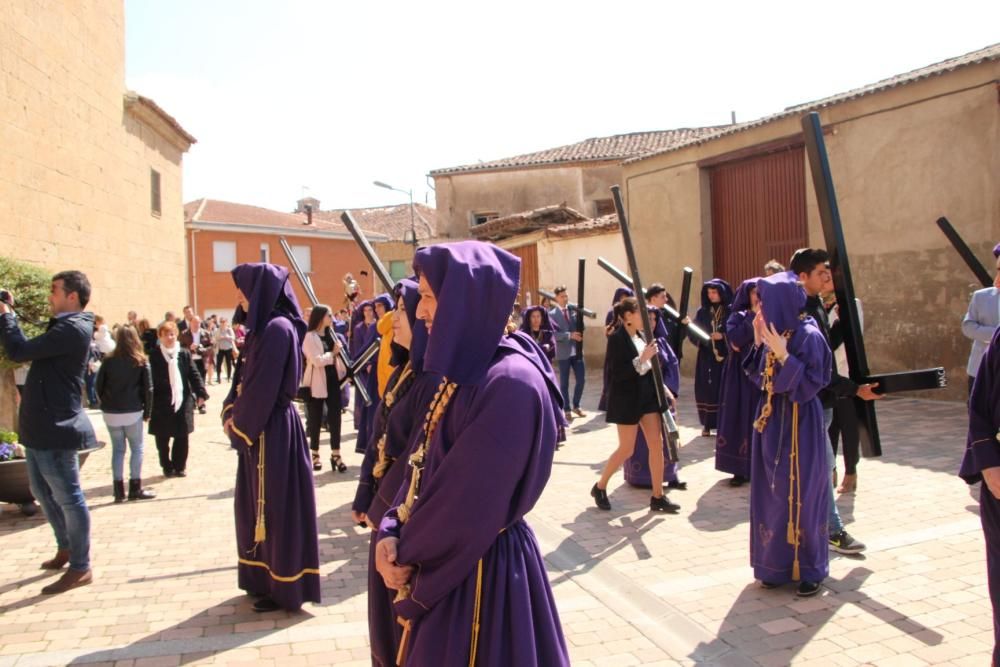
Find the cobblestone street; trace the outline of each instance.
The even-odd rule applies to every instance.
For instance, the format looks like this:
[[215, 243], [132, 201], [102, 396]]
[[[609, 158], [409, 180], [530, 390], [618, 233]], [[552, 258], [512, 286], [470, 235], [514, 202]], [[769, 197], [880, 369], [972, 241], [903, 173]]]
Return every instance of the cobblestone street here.
[[[797, 600], [791, 587], [765, 591], [753, 582], [747, 551], [748, 487], [730, 488], [727, 476], [714, 470], [713, 439], [701, 438], [689, 382], [684, 386], [681, 407], [683, 478], [690, 487], [669, 496], [683, 507], [677, 516], [648, 513], [648, 491], [627, 487], [618, 474], [609, 488], [613, 512], [600, 512], [587, 493], [615, 442], [615, 433], [594, 409], [600, 379], [591, 373], [585, 406], [590, 416], [574, 421], [542, 500], [529, 517], [545, 555], [574, 665], [922, 665], [988, 665], [992, 646], [992, 626], [976, 493], [954, 475], [964, 447], [965, 411], [963, 404], [894, 398], [878, 404], [884, 457], [859, 464], [859, 493], [839, 496], [839, 505], [850, 532], [869, 546], [863, 557], [831, 556], [831, 572], [819, 597]], [[37, 566], [54, 552], [54, 541], [43, 516], [23, 517], [14, 505], [3, 505], [0, 530], [4, 567], [0, 576], [0, 667], [83, 664], [147, 667], [187, 664], [308, 665], [369, 665], [365, 591], [369, 534], [351, 523], [349, 513], [360, 456], [353, 453], [354, 432], [346, 415], [344, 449], [350, 471], [316, 473], [324, 602], [297, 613], [256, 614], [236, 584], [232, 499], [235, 458], [224, 439], [216, 416], [226, 387], [212, 385], [208, 416], [198, 417], [186, 478], [161, 478], [151, 437], [146, 443], [145, 480], [160, 496], [154, 500], [113, 505], [109, 446], [91, 456], [82, 471], [92, 515], [94, 584], [57, 596], [40, 596], [40, 589], [54, 577]], [[107, 439], [99, 412], [90, 411], [100, 438]]]

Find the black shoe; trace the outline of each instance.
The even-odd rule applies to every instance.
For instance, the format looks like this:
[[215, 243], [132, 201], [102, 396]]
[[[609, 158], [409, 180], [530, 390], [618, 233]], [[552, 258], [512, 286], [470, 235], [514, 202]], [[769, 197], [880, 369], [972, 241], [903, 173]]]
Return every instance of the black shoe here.
[[163, 476], [166, 477], [174, 477], [175, 475], [175, 471], [171, 469], [163, 469]]
[[748, 479], [740, 475], [734, 475], [729, 481], [729, 485], [732, 487], [740, 487], [749, 481]]
[[332, 454], [330, 459], [331, 463], [331, 469], [341, 473], [347, 472], [347, 465], [343, 461], [340, 455], [336, 454]]
[[796, 595], [799, 597], [808, 597], [816, 595], [820, 590], [820, 584], [818, 583], [806, 581], [801, 581], [798, 587]]
[[139, 500], [152, 499], [156, 497], [156, 494], [149, 490], [142, 488], [140, 479], [130, 479], [129, 484], [128, 501]]
[[764, 581], [765, 580], [760, 580], [760, 584], [761, 588], [769, 590], [774, 589], [780, 587], [781, 584]]
[[268, 597], [262, 597], [255, 602], [253, 606], [253, 611], [260, 613], [264, 613], [268, 612], [277, 611], [281, 609], [280, 605], [272, 599]]
[[204, 415], [205, 415], [207, 411], [205, 407], [203, 406], [202, 406], [198, 408], [199, 414]]
[[711, 435], [711, 430], [707, 428], [703, 428], [701, 435], [703, 437], [710, 437]]
[[596, 506], [600, 509], [605, 510], [611, 510], [611, 505], [606, 490], [599, 489], [596, 483], [591, 490], [590, 495], [594, 498]]
[[173, 474], [173, 476], [178, 477], [185, 477], [187, 476], [185, 471], [183, 470], [175, 470]]
[[125, 493], [124, 480], [113, 480], [114, 503], [122, 503], [125, 499]]
[[671, 513], [678, 513], [680, 506], [669, 501], [666, 496], [661, 496], [659, 497], [651, 497], [650, 506], [651, 511]]
[[842, 530], [840, 533], [830, 536], [829, 541], [830, 548], [838, 553], [849, 555], [855, 555], [865, 550], [866, 546], [849, 535], [846, 530]]
[[667, 483], [667, 488], [674, 490], [687, 490], [687, 483], [679, 480], [672, 480]]

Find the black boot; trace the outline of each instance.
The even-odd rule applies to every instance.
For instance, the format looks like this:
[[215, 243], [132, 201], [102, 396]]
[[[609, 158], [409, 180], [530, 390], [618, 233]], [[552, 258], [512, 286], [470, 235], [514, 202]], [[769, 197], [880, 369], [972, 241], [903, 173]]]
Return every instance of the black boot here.
[[124, 480], [113, 480], [114, 503], [120, 503], [124, 501], [126, 496], [125, 497]]
[[141, 479], [130, 479], [129, 484], [128, 501], [137, 500], [152, 499], [156, 497], [155, 493], [147, 489], [141, 488]]

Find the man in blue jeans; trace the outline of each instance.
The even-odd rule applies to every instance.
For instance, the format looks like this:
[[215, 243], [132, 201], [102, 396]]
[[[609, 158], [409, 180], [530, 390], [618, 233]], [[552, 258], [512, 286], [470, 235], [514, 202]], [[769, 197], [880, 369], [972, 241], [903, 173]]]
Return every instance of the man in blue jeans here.
[[55, 557], [42, 563], [42, 569], [59, 570], [69, 562], [69, 568], [59, 580], [43, 588], [42, 594], [60, 593], [92, 582], [89, 556], [90, 546], [90, 514], [80, 485], [78, 451], [94, 444], [95, 436], [92, 426], [82, 407], [84, 377], [94, 326], [94, 315], [83, 311], [90, 298], [91, 288], [87, 277], [79, 271], [64, 271], [53, 276], [49, 300], [52, 315], [45, 333], [29, 340], [24, 335], [12, 310], [13, 298], [8, 295], [9, 301], [0, 300], [0, 339], [9, 358], [18, 363], [31, 362], [19, 411], [19, 437], [26, 450], [26, 462], [32, 493], [41, 506], [55, 534], [57, 549]]
[[[565, 286], [559, 286], [554, 289], [556, 305], [549, 313], [551, 322], [556, 326], [555, 340], [556, 344], [556, 360], [558, 364], [560, 376], [560, 385], [567, 422], [573, 421], [574, 416], [584, 417], [586, 414], [580, 406], [585, 383], [585, 364], [578, 343], [582, 342], [582, 334], [576, 331], [577, 310], [568, 308], [569, 299]], [[569, 394], [569, 377], [571, 369], [576, 377], [572, 400]]]

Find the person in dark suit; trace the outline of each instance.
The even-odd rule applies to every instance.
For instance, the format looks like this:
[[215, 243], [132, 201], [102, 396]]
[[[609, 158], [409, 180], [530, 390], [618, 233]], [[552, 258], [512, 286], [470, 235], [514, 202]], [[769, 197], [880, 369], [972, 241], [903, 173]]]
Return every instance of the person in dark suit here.
[[[649, 466], [653, 493], [650, 503], [651, 512], [676, 512], [680, 507], [668, 501], [663, 492], [663, 446], [661, 416], [652, 368], [652, 358], [658, 354], [658, 345], [654, 342], [646, 343], [640, 335], [641, 318], [638, 301], [633, 297], [626, 297], [615, 306], [616, 329], [608, 339], [606, 356], [608, 361], [608, 389], [606, 422], [617, 424], [619, 446], [605, 464], [600, 478], [591, 491], [597, 507], [604, 510], [611, 510], [606, 488], [611, 477], [633, 453], [640, 426], [649, 446]], [[672, 403], [675, 397], [664, 387], [668, 400]]]
[[[200, 317], [194, 316], [188, 322], [188, 328], [179, 331], [178, 339], [182, 348], [188, 351], [202, 379], [203, 383], [207, 383], [208, 374], [207, 370], [207, 363], [211, 358], [213, 347], [212, 333], [209, 329], [203, 326]], [[199, 403], [199, 413], [205, 414], [205, 406]]]
[[[209, 397], [189, 351], [178, 343], [176, 323], [164, 322], [158, 328], [159, 346], [149, 359], [153, 381], [153, 407], [149, 425], [149, 433], [154, 436], [163, 473], [167, 477], [186, 477], [186, 463], [188, 455], [188, 436], [194, 429], [194, 405], [196, 401], [200, 408]], [[174, 441], [172, 450], [169, 443], [172, 437]]]
[[86, 275], [78, 271], [65, 271], [53, 275], [49, 300], [52, 317], [45, 333], [29, 340], [23, 335], [12, 309], [13, 297], [0, 304], [0, 336], [8, 358], [17, 363], [31, 362], [20, 405], [18, 433], [26, 451], [26, 463], [32, 494], [41, 506], [55, 534], [57, 549], [56, 557], [42, 563], [42, 569], [57, 570], [69, 563], [69, 568], [58, 581], [42, 588], [42, 594], [61, 593], [75, 587], [91, 583], [90, 552], [90, 514], [81, 488], [77, 451], [93, 445], [96, 441], [94, 430], [82, 406], [84, 378], [94, 326], [94, 314], [83, 311], [90, 299], [91, 287]]

